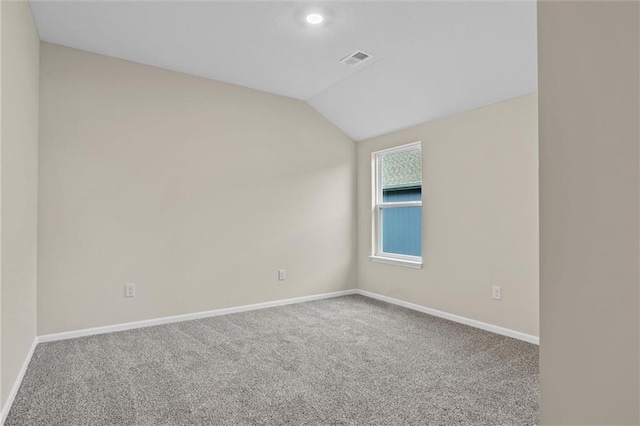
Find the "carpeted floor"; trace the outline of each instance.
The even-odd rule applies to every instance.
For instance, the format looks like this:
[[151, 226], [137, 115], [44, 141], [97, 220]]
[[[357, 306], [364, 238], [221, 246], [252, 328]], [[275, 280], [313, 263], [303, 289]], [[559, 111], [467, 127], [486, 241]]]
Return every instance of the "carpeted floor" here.
[[5, 425], [232, 425], [255, 424], [462, 425], [530, 425], [538, 423], [538, 351], [539, 347], [360, 296], [349, 296], [325, 300], [38, 345]]

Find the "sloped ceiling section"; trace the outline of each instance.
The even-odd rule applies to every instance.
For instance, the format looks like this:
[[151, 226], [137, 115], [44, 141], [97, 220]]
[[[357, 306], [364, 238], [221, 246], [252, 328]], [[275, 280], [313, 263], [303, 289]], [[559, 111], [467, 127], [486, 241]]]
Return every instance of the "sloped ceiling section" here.
[[[414, 2], [208, 2], [30, 1], [41, 40], [304, 100], [355, 140], [361, 140], [427, 121], [537, 91], [536, 1]], [[375, 55], [358, 67], [350, 67], [338, 61], [357, 49]], [[322, 13], [326, 19], [320, 26], [311, 26], [303, 19], [310, 12]]]

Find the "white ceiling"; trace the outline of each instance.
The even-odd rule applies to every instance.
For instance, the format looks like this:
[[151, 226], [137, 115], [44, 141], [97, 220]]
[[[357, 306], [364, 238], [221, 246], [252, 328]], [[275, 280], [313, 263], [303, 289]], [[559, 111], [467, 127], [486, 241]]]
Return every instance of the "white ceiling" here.
[[[450, 0], [441, 2], [269, 2], [105, 1], [30, 1], [41, 40], [146, 64], [240, 85], [304, 100], [355, 140], [361, 140], [416, 124], [537, 91], [536, 1], [487, 1], [459, 2]], [[357, 49], [373, 54], [374, 58], [356, 69], [339, 63], [340, 59]], [[312, 26], [303, 21], [306, 14], [319, 11], [326, 17], [321, 26]]]

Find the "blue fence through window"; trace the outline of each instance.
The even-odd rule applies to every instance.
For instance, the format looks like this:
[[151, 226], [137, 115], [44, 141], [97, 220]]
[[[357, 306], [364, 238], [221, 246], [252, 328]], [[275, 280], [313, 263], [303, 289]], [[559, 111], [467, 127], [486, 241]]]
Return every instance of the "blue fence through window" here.
[[[422, 212], [422, 207], [417, 206], [415, 207], [408, 207], [386, 208], [382, 209], [382, 251], [386, 253], [402, 254], [416, 256], [421, 256]], [[421, 187], [405, 188], [383, 189], [383, 202], [421, 201]]]

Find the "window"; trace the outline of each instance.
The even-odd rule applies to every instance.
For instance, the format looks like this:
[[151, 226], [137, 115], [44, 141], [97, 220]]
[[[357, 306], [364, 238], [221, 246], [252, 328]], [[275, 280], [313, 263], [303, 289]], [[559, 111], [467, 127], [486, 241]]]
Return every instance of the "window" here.
[[395, 264], [417, 268], [422, 268], [422, 162], [421, 143], [417, 142], [407, 145], [373, 153], [373, 185], [374, 190], [373, 221], [373, 247], [371, 261]]

